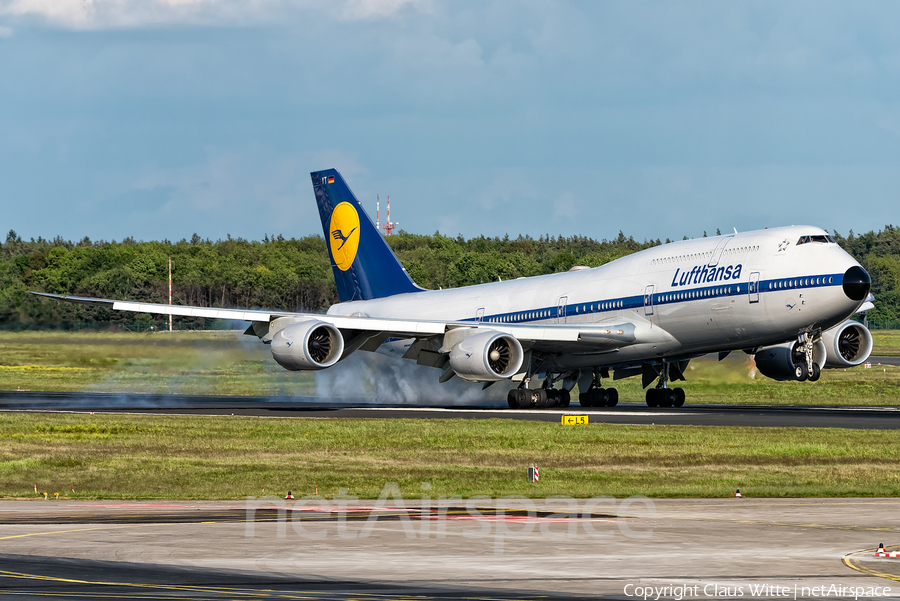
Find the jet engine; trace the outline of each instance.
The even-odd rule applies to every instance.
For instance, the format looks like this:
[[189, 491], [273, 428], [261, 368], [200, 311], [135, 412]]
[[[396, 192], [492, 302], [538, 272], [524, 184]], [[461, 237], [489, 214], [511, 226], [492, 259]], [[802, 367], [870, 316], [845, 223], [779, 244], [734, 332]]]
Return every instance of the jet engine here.
[[[797, 341], [758, 349], [755, 355], [756, 368], [764, 375], [775, 380], [786, 381], [799, 379], [797, 373], [798, 366], [805, 363], [807, 357]], [[813, 355], [813, 361], [821, 367], [824, 367], [826, 359], [826, 346], [821, 340], [814, 344]]]
[[311, 320], [292, 324], [277, 332], [272, 338], [271, 351], [276, 362], [287, 370], [295, 371], [306, 370], [320, 370], [334, 365], [342, 356], [344, 349], [344, 340], [339, 330], [332, 325], [318, 321]]
[[515, 337], [497, 332], [484, 332], [464, 339], [453, 346], [449, 354], [450, 366], [457, 375], [468, 381], [497, 381], [507, 379], [519, 372], [524, 356], [522, 346]]
[[862, 324], [855, 321], [849, 320], [823, 333], [822, 338], [827, 351], [826, 366], [831, 368], [856, 366], [864, 362], [869, 356], [873, 347], [873, 338], [868, 329]]

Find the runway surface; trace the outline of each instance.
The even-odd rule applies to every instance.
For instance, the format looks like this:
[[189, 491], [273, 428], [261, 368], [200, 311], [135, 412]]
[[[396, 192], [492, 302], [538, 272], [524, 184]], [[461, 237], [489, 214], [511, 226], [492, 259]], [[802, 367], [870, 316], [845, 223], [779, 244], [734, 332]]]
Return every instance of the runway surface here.
[[900, 366], [900, 357], [881, 357], [871, 356], [867, 362], [873, 365], [877, 365], [881, 364], [888, 365]]
[[26, 599], [54, 601], [64, 598], [141, 600], [172, 599], [191, 601], [226, 599], [252, 600], [257, 599], [301, 599], [312, 601], [355, 599], [361, 601], [410, 600], [426, 600], [555, 599], [567, 599], [573, 596], [541, 593], [465, 590], [432, 586], [409, 586], [347, 580], [323, 580], [318, 578], [279, 573], [256, 573], [252, 571], [65, 558], [41, 558], [37, 561], [31, 556], [0, 554], [0, 599]]
[[243, 416], [274, 417], [429, 419], [509, 419], [559, 422], [563, 414], [589, 415], [591, 421], [600, 423], [788, 427], [824, 427], [878, 429], [900, 429], [900, 407], [828, 407], [806, 406], [689, 405], [681, 408], [650, 408], [645, 405], [623, 404], [613, 408], [582, 408], [575, 404], [565, 409], [516, 410], [493, 407], [437, 407], [377, 406], [363, 399], [338, 400], [309, 397], [280, 397], [270, 398], [231, 396], [32, 392], [26, 391], [1, 391], [0, 396], [0, 411], [55, 411]]
[[[305, 599], [309, 600], [466, 599], [633, 599], [637, 587], [689, 587], [688, 599], [775, 597], [752, 590], [790, 590], [789, 598], [897, 598], [900, 591], [900, 562], [873, 557], [878, 542], [892, 547], [900, 543], [900, 499], [691, 499], [667, 500], [598, 498], [591, 500], [488, 500], [437, 507], [435, 502], [355, 501], [353, 507], [319, 499], [310, 507], [277, 499], [240, 502], [100, 502], [0, 501], [0, 599]], [[862, 590], [856, 594], [815, 594], [828, 588]], [[673, 601], [679, 595], [671, 589], [659, 598]], [[261, 507], [277, 504], [277, 513]]]

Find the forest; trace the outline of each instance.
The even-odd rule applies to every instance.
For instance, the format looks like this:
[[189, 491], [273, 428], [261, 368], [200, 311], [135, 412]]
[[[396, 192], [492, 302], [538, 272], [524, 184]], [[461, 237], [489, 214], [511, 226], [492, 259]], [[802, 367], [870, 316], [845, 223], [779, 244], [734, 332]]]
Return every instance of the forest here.
[[[27, 291], [160, 303], [168, 300], [168, 258], [172, 258], [173, 303], [184, 305], [319, 312], [338, 300], [324, 240], [321, 236], [287, 239], [279, 235], [256, 241], [234, 238], [212, 241], [194, 234], [190, 240], [144, 242], [127, 238], [119, 242], [38, 238], [25, 241], [11, 229], [0, 247], [0, 329], [62, 329], [107, 328], [140, 329], [163, 324], [164, 318], [116, 312], [103, 308], [50, 301], [29, 295]], [[401, 233], [386, 238], [416, 283], [428, 289], [447, 288], [565, 271], [576, 265], [598, 266], [634, 252], [662, 244], [661, 240], [637, 241], [621, 232], [615, 240], [596, 240], [582, 236], [566, 237], [469, 238]], [[872, 276], [876, 307], [867, 315], [873, 327], [897, 327], [900, 320], [900, 228], [889, 225], [879, 232], [834, 234], [839, 244], [859, 261]], [[176, 318], [181, 329], [214, 326], [202, 319]]]

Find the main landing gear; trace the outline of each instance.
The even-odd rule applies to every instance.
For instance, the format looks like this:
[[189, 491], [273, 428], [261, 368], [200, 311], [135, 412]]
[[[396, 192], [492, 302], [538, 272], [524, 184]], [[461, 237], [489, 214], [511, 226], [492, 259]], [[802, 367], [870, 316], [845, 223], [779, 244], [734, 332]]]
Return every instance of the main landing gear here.
[[559, 407], [568, 407], [570, 403], [570, 391], [563, 389], [544, 388], [536, 389], [518, 388], [509, 391], [507, 399], [510, 408], [536, 408]]
[[594, 370], [593, 378], [587, 389], [579, 394], [579, 403], [584, 407], [613, 407], [617, 405], [618, 401], [618, 391], [614, 388], [603, 388], [601, 383], [599, 371]]
[[646, 402], [648, 406], [653, 407], [659, 406], [662, 407], [680, 407], [684, 405], [686, 396], [682, 388], [676, 388], [672, 389], [664, 388], [653, 388], [646, 391]]
[[[683, 388], [677, 388], [669, 389], [667, 386], [670, 376], [669, 372], [672, 364], [664, 362], [660, 371], [658, 383], [655, 388], [646, 389], [646, 404], [651, 407], [680, 407], [684, 405], [686, 396]], [[684, 380], [683, 376], [677, 376], [681, 372], [676, 370], [676, 376]]]

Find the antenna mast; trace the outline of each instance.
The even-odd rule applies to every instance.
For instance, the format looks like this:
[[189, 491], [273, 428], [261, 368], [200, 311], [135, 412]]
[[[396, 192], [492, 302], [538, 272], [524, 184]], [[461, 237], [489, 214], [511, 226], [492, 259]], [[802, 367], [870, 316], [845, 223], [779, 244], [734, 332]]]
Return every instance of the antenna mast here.
[[393, 231], [398, 227], [399, 223], [391, 222], [390, 215], [390, 198], [388, 195], [387, 200], [387, 219], [386, 223], [382, 226], [386, 233], [386, 235], [392, 235]]
[[[171, 256], [168, 260], [168, 280], [169, 304], [171, 308], [172, 302], [172, 261]], [[172, 315], [170, 312], [168, 322], [168, 327], [170, 333], [173, 329], [173, 322]]]

